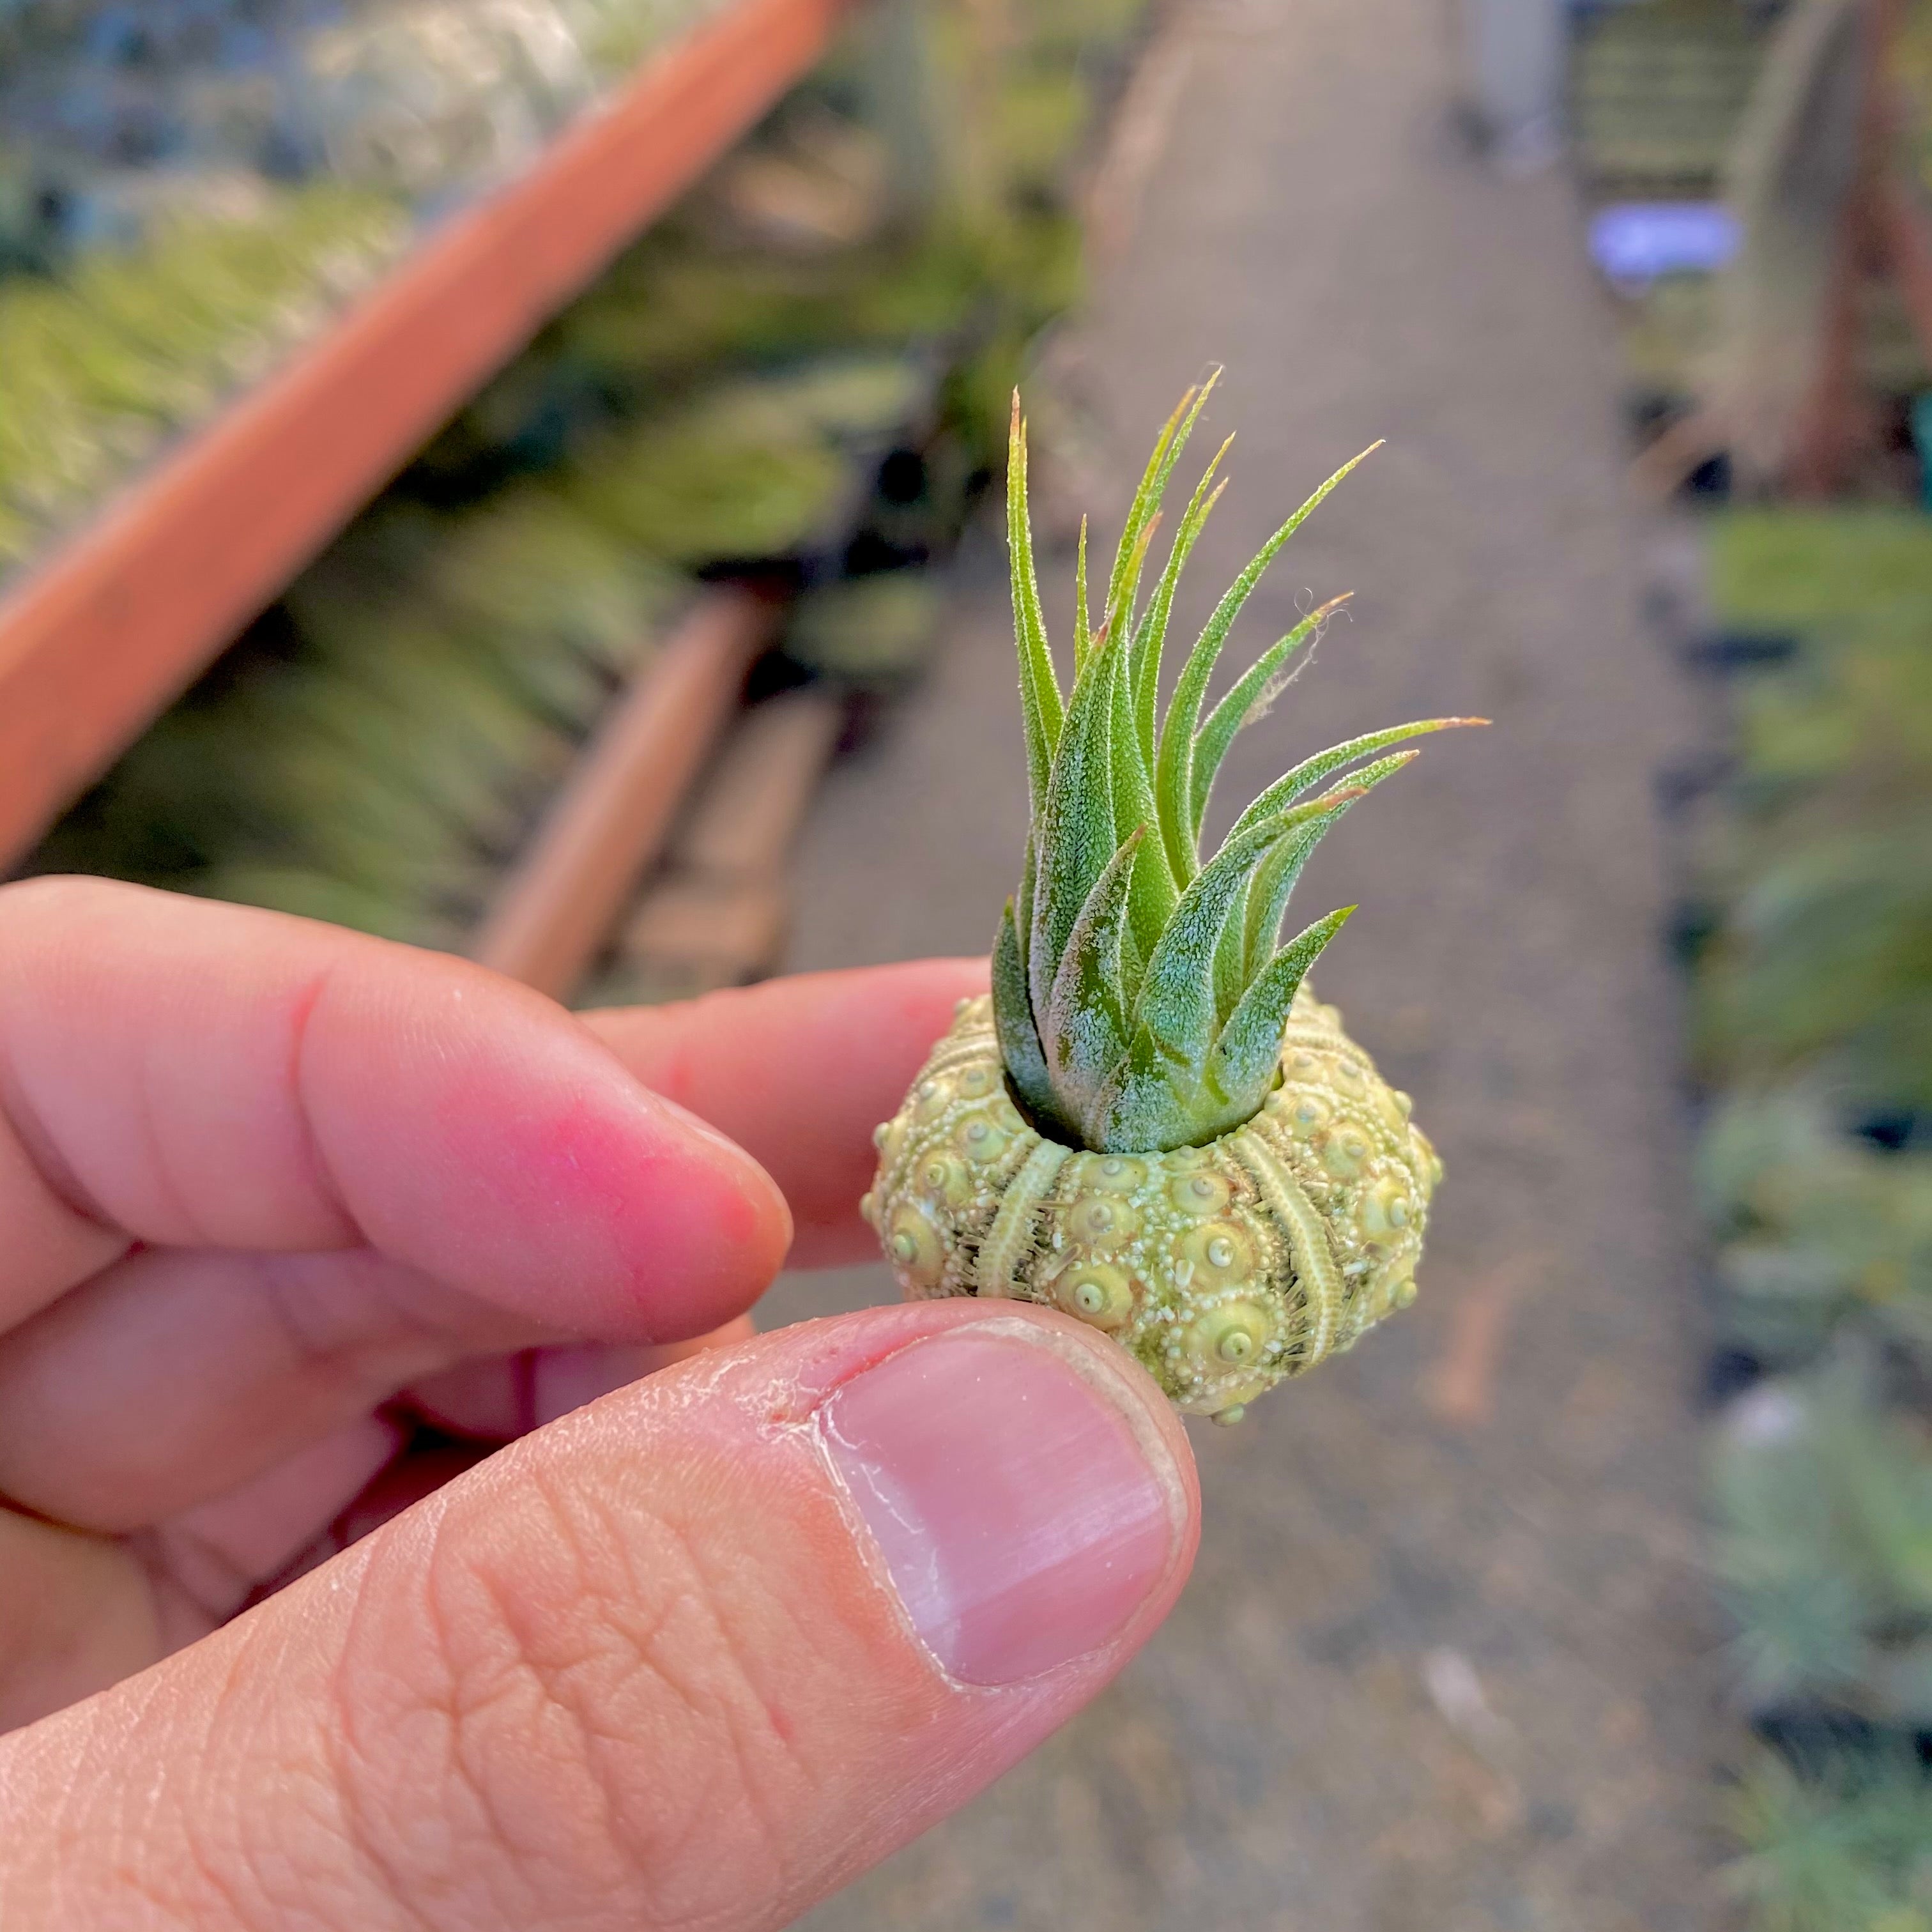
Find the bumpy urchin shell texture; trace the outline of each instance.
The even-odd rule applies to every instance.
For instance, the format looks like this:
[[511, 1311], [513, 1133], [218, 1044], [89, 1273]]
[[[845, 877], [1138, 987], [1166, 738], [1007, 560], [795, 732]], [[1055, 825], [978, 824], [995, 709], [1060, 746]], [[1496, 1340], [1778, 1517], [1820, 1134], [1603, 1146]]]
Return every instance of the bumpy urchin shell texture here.
[[1184, 1411], [1233, 1421], [1258, 1394], [1352, 1344], [1368, 1328], [1412, 1300], [1429, 1201], [1442, 1169], [1429, 1141], [1410, 1124], [1408, 1096], [1391, 1090], [1304, 983], [1290, 1016], [1280, 1058], [1280, 1080], [1256, 1118], [1207, 1146], [1132, 1155], [1072, 1149], [1034, 1131], [1010, 1097], [988, 998], [964, 1002], [893, 1119], [879, 1128], [880, 1169], [864, 1205], [908, 1297], [1015, 1298], [1055, 1306], [1120, 1340]]

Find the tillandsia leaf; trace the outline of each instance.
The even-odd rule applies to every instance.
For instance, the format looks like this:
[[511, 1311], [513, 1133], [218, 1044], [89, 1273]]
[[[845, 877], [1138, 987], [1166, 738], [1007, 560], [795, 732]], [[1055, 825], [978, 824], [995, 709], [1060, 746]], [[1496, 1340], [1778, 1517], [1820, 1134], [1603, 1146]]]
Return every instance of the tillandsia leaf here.
[[1229, 838], [1280, 812], [1303, 794], [1355, 760], [1414, 737], [1447, 729], [1485, 726], [1490, 721], [1480, 718], [1442, 718], [1410, 722], [1346, 742], [1302, 762], [1268, 788], [1240, 815], [1228, 836]]
[[1221, 374], [1216, 369], [1202, 386], [1189, 388], [1162, 429], [1132, 502], [1116, 552], [1102, 621], [1118, 634], [1130, 636], [1133, 630], [1133, 610], [1151, 529], [1173, 470]]
[[1076, 920], [1051, 990], [1044, 1034], [1051, 1051], [1048, 1072], [1059, 1112], [1078, 1113], [1082, 1099], [1101, 1084], [1126, 1054], [1128, 1018], [1121, 986], [1121, 940], [1128, 914], [1128, 896], [1136, 857], [1146, 833], [1143, 825], [1128, 834], [1096, 883]]
[[1216, 1022], [1224, 1022], [1238, 1004], [1247, 983], [1246, 942], [1246, 906], [1258, 887], [1259, 878], [1279, 862], [1284, 852], [1293, 849], [1288, 841], [1270, 850], [1240, 896], [1240, 906], [1224, 926], [1216, 948], [1214, 964], [1214, 997]]
[[1015, 391], [1010, 434], [1007, 514], [1012, 601], [1020, 664], [1022, 698], [1033, 817], [1036, 824], [1041, 818], [1050, 767], [1063, 724], [1062, 700], [1047, 640], [1034, 564], [1028, 496], [1026, 428]]
[[1223, 1022], [1229, 1017], [1269, 959], [1294, 889], [1321, 837], [1352, 804], [1412, 760], [1414, 752], [1394, 754], [1348, 774], [1346, 784], [1324, 795], [1334, 812], [1294, 836], [1282, 838], [1270, 848], [1246, 884], [1239, 912], [1228, 920], [1216, 948], [1214, 968], [1216, 1013]]
[[1028, 990], [1024, 967], [1021, 956], [1013, 902], [1007, 901], [992, 957], [991, 982], [995, 1028], [1006, 1069], [1016, 1090], [1029, 1110], [1045, 1124], [1060, 1120]]
[[1124, 653], [1116, 638], [1098, 638], [1075, 684], [1046, 785], [1044, 802], [1036, 819], [1036, 865], [1031, 931], [1027, 948], [1028, 980], [1036, 1018], [1045, 1020], [1054, 977], [1082, 905], [1120, 844], [1114, 806], [1113, 713]]
[[1177, 866], [1192, 866], [1195, 854], [1182, 831], [1194, 793], [1192, 770], [1196, 730], [1210, 680], [1234, 622], [1271, 562], [1311, 513], [1353, 469], [1381, 446], [1378, 442], [1328, 478], [1269, 538], [1230, 586], [1204, 626], [1180, 674], [1162, 730], [1156, 760], [1156, 790], [1175, 808], [1170, 854]]
[[1208, 1060], [1208, 1084], [1223, 1097], [1234, 1124], [1250, 1118], [1259, 1108], [1274, 1082], [1289, 1012], [1297, 991], [1316, 958], [1357, 908], [1352, 906], [1337, 910], [1312, 924], [1275, 955], [1253, 980], [1221, 1030]]
[[1014, 902], [1017, 952], [1023, 971], [1027, 971], [1032, 926], [1032, 910], [1036, 875], [1036, 840], [1030, 830], [1024, 848], [1018, 891]]
[[[1137, 578], [1142, 565], [1158, 530], [1162, 514], [1157, 508], [1143, 525], [1137, 537], [1132, 574]], [[1117, 634], [1126, 638], [1130, 628], [1124, 614], [1111, 608], [1104, 615], [1091, 642], [1096, 643], [1101, 637]], [[1130, 640], [1126, 647], [1128, 665], [1131, 666], [1132, 647]], [[1131, 668], [1126, 674], [1131, 689]]]
[[1083, 514], [1079, 526], [1076, 562], [1075, 668], [1076, 676], [1091, 645], [1088, 583], [1088, 520]]
[[[1143, 757], [1135, 724], [1126, 669], [1132, 663], [1131, 652], [1123, 652], [1112, 688], [1112, 743], [1114, 752], [1114, 808], [1117, 827], [1150, 828], [1155, 824], [1156, 809], [1149, 764]], [[1180, 886], [1168, 864], [1163, 842], [1156, 835], [1139, 846], [1132, 875], [1129, 911], [1136, 957], [1144, 958], [1156, 944], [1178, 901]]]
[[[1334, 808], [1328, 814], [1315, 819], [1271, 845], [1248, 880], [1222, 930], [1214, 958], [1214, 1000], [1217, 1024], [1225, 1023], [1237, 1008], [1253, 979], [1266, 964], [1290, 896], [1317, 843], [1342, 813], [1370, 788], [1352, 778], [1347, 784], [1326, 794], [1321, 802]], [[1258, 950], [1254, 942], [1256, 933], [1264, 933]], [[1374, 783], [1389, 773], [1382, 771], [1374, 775]]]
[[1156, 712], [1159, 680], [1168, 624], [1179, 576], [1226, 483], [1214, 484], [1215, 472], [1234, 439], [1226, 438], [1205, 470], [1190, 502], [1148, 610], [1137, 628], [1132, 652], [1134, 706], [1137, 741], [1150, 772], [1154, 766], [1156, 749]]
[[1213, 965], [1223, 931], [1240, 909], [1248, 884], [1273, 847], [1333, 818], [1345, 801], [1326, 797], [1292, 809], [1231, 839], [1190, 885], [1148, 962], [1133, 1012], [1130, 1056], [1140, 1071], [1165, 1064], [1182, 1081], [1197, 1080], [1219, 1025]]
[[1272, 850], [1250, 884], [1243, 935], [1240, 975], [1243, 992], [1264, 969], [1276, 944], [1291, 897], [1317, 840], [1353, 802], [1413, 760], [1417, 752], [1399, 753], [1350, 772], [1334, 818], [1324, 821], [1315, 836], [1300, 842], [1283, 841]]
[[[1317, 639], [1328, 617], [1351, 600], [1353, 593], [1344, 592], [1315, 610], [1265, 652], [1227, 692], [1196, 734], [1191, 772], [1192, 796], [1186, 812], [1186, 842], [1197, 848], [1204, 810], [1223, 758], [1238, 734], [1264, 715], [1286, 680], [1282, 670], [1288, 658], [1304, 645]], [[1162, 809], [1180, 815], [1180, 803], [1162, 796]]]

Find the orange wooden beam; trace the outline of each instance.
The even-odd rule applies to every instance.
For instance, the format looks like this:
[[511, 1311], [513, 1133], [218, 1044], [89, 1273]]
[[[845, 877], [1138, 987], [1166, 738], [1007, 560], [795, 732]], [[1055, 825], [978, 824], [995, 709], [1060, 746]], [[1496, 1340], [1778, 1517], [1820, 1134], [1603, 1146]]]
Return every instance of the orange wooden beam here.
[[741, 0], [649, 62], [614, 101], [566, 131], [525, 176], [440, 226], [337, 326], [136, 482], [0, 603], [0, 870], [17, 861], [60, 812], [276, 593], [454, 409], [746, 130], [819, 56], [850, 0]]
[[1784, 481], [1792, 494], [1802, 497], [1830, 497], [1845, 488], [1860, 446], [1871, 436], [1870, 410], [1860, 386], [1858, 368], [1863, 285], [1882, 255], [1884, 186], [1895, 117], [1893, 77], [1903, 0], [1861, 0], [1858, 28], [1861, 91], [1856, 171], [1841, 208], [1817, 364], [1795, 434]]
[[1879, 212], [1886, 254], [1922, 352], [1929, 364], [1932, 364], [1932, 218], [1916, 184], [1892, 176], [1883, 184]]
[[482, 963], [561, 1000], [574, 991], [648, 864], [660, 851], [678, 809], [739, 700], [751, 662], [776, 627], [777, 608], [741, 591], [706, 591], [602, 725], [506, 880], [470, 952]]

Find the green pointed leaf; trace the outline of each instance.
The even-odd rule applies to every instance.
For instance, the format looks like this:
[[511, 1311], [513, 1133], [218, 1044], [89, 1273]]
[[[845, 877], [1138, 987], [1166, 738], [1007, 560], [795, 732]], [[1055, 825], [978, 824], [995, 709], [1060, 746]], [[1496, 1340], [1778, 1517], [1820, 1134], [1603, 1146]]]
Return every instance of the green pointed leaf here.
[[1102, 621], [1118, 634], [1129, 634], [1132, 630], [1132, 614], [1150, 525], [1157, 512], [1172, 472], [1221, 373], [1216, 369], [1199, 388], [1190, 388], [1163, 428], [1131, 504], [1118, 547]]
[[1348, 774], [1345, 790], [1337, 795], [1335, 813], [1322, 824], [1316, 836], [1303, 842], [1284, 841], [1269, 853], [1250, 884], [1241, 952], [1240, 986], [1242, 991], [1264, 968], [1274, 947], [1292, 893], [1318, 840], [1355, 802], [1420, 754], [1411, 752], [1399, 753]]
[[1158, 478], [1168, 451], [1197, 392], [1190, 387], [1162, 427], [1124, 521], [1108, 577], [1100, 620], [1102, 627], [1111, 626], [1130, 578], [1137, 576], [1140, 568], [1139, 553], [1144, 554], [1144, 530], [1158, 509]]
[[[1114, 683], [1112, 735], [1114, 757], [1114, 808], [1116, 826], [1150, 828], [1155, 824], [1155, 806], [1150, 774], [1135, 728], [1128, 679], [1131, 656], [1123, 652], [1120, 673]], [[1133, 870], [1130, 906], [1131, 926], [1138, 952], [1144, 956], [1153, 949], [1178, 903], [1180, 888], [1167, 866], [1162, 842], [1157, 836], [1148, 838], [1139, 850]]]
[[1145, 826], [1137, 826], [1122, 842], [1081, 908], [1051, 988], [1042, 1032], [1048, 1074], [1060, 1111], [1076, 1119], [1125, 1053], [1127, 1017], [1120, 995], [1120, 946], [1127, 916], [1128, 893], [1137, 854], [1145, 835]]
[[1444, 718], [1409, 722], [1346, 742], [1302, 762], [1268, 788], [1240, 815], [1229, 838], [1282, 811], [1298, 796], [1359, 758], [1417, 736], [1446, 729], [1484, 725], [1490, 721], [1478, 718]]
[[1044, 805], [1036, 821], [1036, 866], [1027, 965], [1036, 1014], [1046, 1011], [1053, 979], [1082, 905], [1121, 843], [1114, 808], [1113, 717], [1123, 650], [1112, 638], [1097, 640], [1073, 691], [1048, 778]]
[[[1131, 917], [1124, 926], [1121, 935], [1121, 966], [1123, 1004], [1130, 1012], [1144, 974], [1146, 956], [1136, 940]], [[1144, 842], [1136, 864], [1145, 863], [1147, 847]]]
[[1174, 849], [1184, 843], [1185, 820], [1179, 808], [1191, 809], [1195, 740], [1202, 710], [1216, 664], [1237, 616], [1277, 554], [1326, 496], [1379, 444], [1376, 443], [1334, 474], [1277, 530], [1236, 579], [1205, 625], [1179, 678], [1162, 728], [1156, 761], [1156, 788], [1177, 807], [1171, 834], [1170, 859], [1182, 876], [1191, 868], [1192, 854]]
[[1023, 971], [1027, 968], [1033, 924], [1032, 910], [1036, 872], [1036, 840], [1030, 829], [1024, 849], [1019, 887], [1016, 905], [1016, 934], [1017, 952]]
[[[1158, 530], [1162, 515], [1158, 511], [1142, 526], [1137, 539], [1134, 571], [1136, 577]], [[1116, 622], [1115, 619], [1120, 614], [1111, 608], [1103, 616], [1095, 638], [1117, 634], [1127, 638], [1129, 628], [1124, 622]], [[1125, 646], [1131, 664], [1131, 640]]]
[[1261, 1106], [1273, 1085], [1288, 1014], [1297, 990], [1317, 956], [1357, 908], [1352, 906], [1334, 911], [1310, 926], [1276, 954], [1255, 978], [1223, 1028], [1210, 1055], [1209, 1077], [1238, 1119], [1249, 1118]]
[[1163, 1064], [1184, 1091], [1197, 1086], [1219, 1024], [1213, 966], [1221, 938], [1257, 868], [1275, 845], [1326, 820], [1339, 809], [1339, 800], [1326, 797], [1292, 809], [1229, 840], [1184, 892], [1174, 914], [1150, 957], [1133, 1012], [1130, 1056], [1136, 1069], [1149, 1070]]
[[[1264, 715], [1281, 687], [1282, 668], [1290, 656], [1318, 634], [1327, 619], [1353, 596], [1346, 592], [1315, 610], [1263, 653], [1217, 704], [1197, 734], [1191, 764], [1192, 796], [1186, 812], [1186, 844], [1196, 848], [1205, 808], [1218, 770], [1233, 740], [1240, 730]], [[1180, 815], [1180, 807], [1162, 794], [1162, 810]]]
[[1081, 1127], [1082, 1138], [1088, 1147], [1107, 1153], [1146, 1153], [1196, 1143], [1196, 1124], [1200, 1110], [1182, 1098], [1163, 1070], [1138, 1067], [1130, 1055], [1100, 1094]]
[[1050, 767], [1063, 724], [1062, 700], [1047, 640], [1035, 568], [1028, 498], [1026, 429], [1016, 390], [1010, 430], [1007, 484], [1007, 520], [1012, 607], [1019, 663], [1023, 718], [1034, 819], [1036, 823], [1042, 811]]
[[1076, 678], [1091, 646], [1088, 582], [1088, 520], [1084, 514], [1079, 526], [1076, 568], [1075, 669]]
[[1272, 849], [1240, 894], [1240, 900], [1224, 927], [1216, 945], [1214, 964], [1214, 997], [1217, 1023], [1224, 1021], [1237, 1005], [1247, 982], [1246, 959], [1246, 908], [1261, 886], [1259, 882], [1284, 848], [1277, 847]]
[[1157, 692], [1166, 632], [1179, 576], [1226, 484], [1215, 485], [1215, 474], [1234, 438], [1228, 437], [1212, 458], [1192, 496], [1146, 614], [1136, 627], [1130, 663], [1137, 741], [1150, 772], [1155, 763]]
[[1004, 1064], [1017, 1092], [1036, 1119], [1055, 1120], [1054, 1096], [1042, 1046], [1034, 1019], [1020, 951], [1013, 904], [1009, 899], [1004, 912], [992, 962], [992, 989], [995, 1028]]
[[1235, 1010], [1252, 980], [1266, 964], [1290, 896], [1316, 845], [1342, 814], [1360, 797], [1414, 754], [1409, 753], [1350, 777], [1347, 784], [1324, 795], [1334, 811], [1271, 846], [1247, 882], [1217, 945], [1214, 964], [1215, 1001], [1218, 1021], [1224, 1023]]

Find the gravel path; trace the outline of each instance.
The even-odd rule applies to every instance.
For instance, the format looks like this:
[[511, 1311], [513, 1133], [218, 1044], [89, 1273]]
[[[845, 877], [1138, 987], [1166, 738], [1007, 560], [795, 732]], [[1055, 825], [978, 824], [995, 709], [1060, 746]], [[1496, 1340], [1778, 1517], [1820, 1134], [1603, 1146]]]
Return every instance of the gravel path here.
[[[1232, 763], [1222, 806], [1248, 797], [1294, 755], [1353, 731], [1436, 710], [1492, 714], [1497, 729], [1441, 740], [1330, 842], [1304, 891], [1304, 914], [1359, 898], [1364, 907], [1318, 976], [1441, 1145], [1449, 1166], [1415, 1310], [1231, 1430], [1198, 1430], [1208, 1520], [1198, 1574], [1172, 1622], [1112, 1692], [1025, 1768], [808, 1922], [815, 1932], [1010, 1927], [1051, 1932], [1251, 1928], [1328, 1932], [1670, 1932], [1715, 1924], [1709, 1822], [1716, 1642], [1696, 1568], [1688, 1286], [1670, 988], [1657, 951], [1660, 881], [1648, 780], [1678, 728], [1672, 683], [1634, 621], [1631, 540], [1617, 484], [1612, 350], [1560, 180], [1500, 180], [1468, 160], [1450, 132], [1445, 9], [1432, 0], [1295, 0], [1197, 15], [1172, 130], [1133, 233], [1078, 338], [1072, 380], [1092, 412], [1111, 520], [1172, 398], [1214, 361], [1229, 367], [1210, 428], [1238, 427], [1232, 489], [1193, 565], [1196, 619], [1286, 506], [1376, 436], [1390, 443], [1319, 514], [1257, 597], [1244, 634], [1258, 649], [1315, 598], [1354, 587], [1354, 616]], [[942, 664], [870, 750], [835, 773], [806, 834], [794, 964], [804, 968], [985, 946], [1024, 832], [1018, 722], [1000, 560], [988, 540], [970, 548]], [[765, 1313], [787, 1319], [890, 1292], [878, 1273], [784, 1282]], [[1048, 561], [1063, 626], [1068, 561]]]

